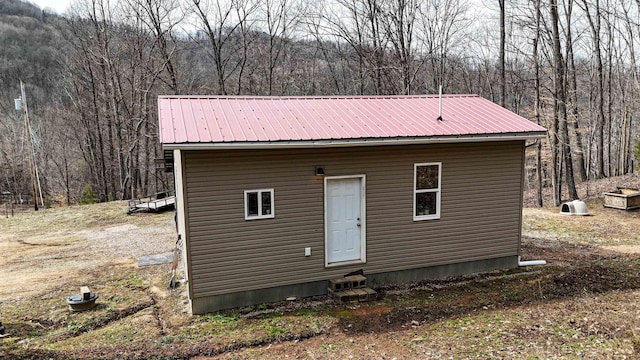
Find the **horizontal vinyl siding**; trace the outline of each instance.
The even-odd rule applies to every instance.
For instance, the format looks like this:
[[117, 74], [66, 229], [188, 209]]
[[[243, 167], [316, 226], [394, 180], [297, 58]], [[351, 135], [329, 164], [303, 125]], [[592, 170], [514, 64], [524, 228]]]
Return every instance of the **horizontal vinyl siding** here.
[[[360, 268], [369, 274], [517, 255], [519, 240], [523, 141], [511, 142], [346, 148], [332, 149], [202, 151], [185, 151], [190, 260], [191, 264], [190, 284], [194, 297], [205, 296], [329, 279]], [[324, 268], [324, 186], [322, 178], [314, 175], [314, 166], [324, 166], [327, 176], [366, 175], [366, 206], [367, 264]], [[436, 220], [413, 221], [413, 163], [442, 162], [441, 218]], [[246, 221], [244, 217], [244, 190], [274, 188], [275, 218]], [[304, 247], [312, 247], [312, 257], [304, 257]]]

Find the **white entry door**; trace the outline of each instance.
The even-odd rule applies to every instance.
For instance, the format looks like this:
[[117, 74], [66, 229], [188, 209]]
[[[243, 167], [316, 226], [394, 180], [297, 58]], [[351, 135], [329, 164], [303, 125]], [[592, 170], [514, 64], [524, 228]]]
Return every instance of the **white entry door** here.
[[326, 178], [325, 198], [326, 204], [325, 208], [326, 234], [326, 265], [333, 265], [345, 262], [364, 261], [364, 203], [364, 177], [350, 177], [346, 178]]

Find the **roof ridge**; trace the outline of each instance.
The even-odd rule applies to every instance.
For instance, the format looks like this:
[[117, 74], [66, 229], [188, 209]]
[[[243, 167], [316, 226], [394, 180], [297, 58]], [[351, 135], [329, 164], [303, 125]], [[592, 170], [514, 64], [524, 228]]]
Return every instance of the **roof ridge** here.
[[[249, 100], [320, 100], [335, 99], [339, 100], [354, 99], [410, 99], [433, 98], [441, 96], [437, 94], [421, 94], [419, 95], [330, 95], [308, 96], [265, 96], [243, 95], [159, 95], [158, 99], [227, 99], [240, 100], [244, 99]], [[442, 98], [467, 98], [480, 97], [478, 94], [442, 94]]]

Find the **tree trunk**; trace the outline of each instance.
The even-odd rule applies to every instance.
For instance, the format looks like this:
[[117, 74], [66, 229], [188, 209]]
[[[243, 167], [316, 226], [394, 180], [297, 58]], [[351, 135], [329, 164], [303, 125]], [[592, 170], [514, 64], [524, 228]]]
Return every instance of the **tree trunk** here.
[[601, 22], [601, 12], [599, 4], [599, 0], [595, 0], [595, 17], [591, 14], [587, 0], [583, 0], [584, 8], [591, 30], [596, 62], [596, 68], [595, 70], [597, 78], [596, 86], [597, 108], [595, 128], [595, 161], [594, 176], [597, 178], [603, 178], [605, 175], [604, 150], [604, 123], [605, 119], [604, 108], [604, 78], [602, 57], [600, 36]]
[[499, 60], [500, 82], [500, 105], [505, 108], [506, 100], [506, 82], [505, 59], [506, 31], [505, 28], [505, 0], [498, 0], [500, 9], [500, 41]]
[[[577, 193], [575, 185], [571, 152], [568, 133], [566, 103], [564, 60], [561, 51], [559, 32], [559, 18], [558, 13], [557, 0], [550, 0], [551, 9], [552, 33], [554, 68], [554, 130], [556, 130], [555, 145], [559, 144], [562, 148], [562, 158], [558, 164], [554, 164], [554, 168], [558, 167], [562, 168], [564, 162], [566, 182], [570, 198], [577, 199]], [[554, 197], [555, 205], [559, 207], [561, 200], [561, 173], [556, 175], [557, 188], [554, 192]]]
[[[540, 5], [540, 0], [535, 0], [536, 22], [536, 30], [533, 42], [533, 56], [534, 76], [535, 104], [534, 106], [535, 110], [535, 119], [537, 124], [541, 123], [540, 114], [540, 104], [541, 100], [540, 87], [540, 80], [539, 57], [538, 45], [540, 37], [540, 20], [541, 16]], [[540, 140], [537, 145], [536, 156], [536, 190], [537, 204], [539, 207], [543, 207], [542, 176], [542, 163], [541, 159], [542, 147], [542, 140]]]
[[571, 28], [572, 18], [573, 1], [568, 1], [565, 11], [566, 15], [566, 50], [567, 54], [566, 58], [567, 66], [567, 83], [568, 87], [567, 91], [568, 95], [567, 103], [570, 108], [568, 122], [570, 133], [575, 144], [573, 150], [576, 157], [575, 161], [577, 168], [578, 177], [580, 181], [587, 181], [586, 165], [584, 158], [584, 147], [578, 121], [579, 116], [578, 101], [578, 95], [576, 72], [573, 45], [573, 41]]

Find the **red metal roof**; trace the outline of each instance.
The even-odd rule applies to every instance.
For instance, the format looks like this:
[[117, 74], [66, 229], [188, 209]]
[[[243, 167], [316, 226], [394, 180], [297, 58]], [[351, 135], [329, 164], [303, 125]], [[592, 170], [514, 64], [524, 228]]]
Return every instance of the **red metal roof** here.
[[418, 139], [423, 140], [469, 139], [495, 137], [538, 137], [546, 134], [546, 129], [477, 95], [442, 95], [442, 121], [437, 120], [439, 112], [439, 96], [431, 96], [295, 97], [241, 97], [219, 96], [196, 97], [184, 96], [163, 96], [158, 99], [161, 142], [166, 145], [192, 144], [217, 145], [244, 143], [253, 144], [286, 142], [290, 143], [328, 141], [335, 144], [353, 141], [397, 140], [410, 141]]

